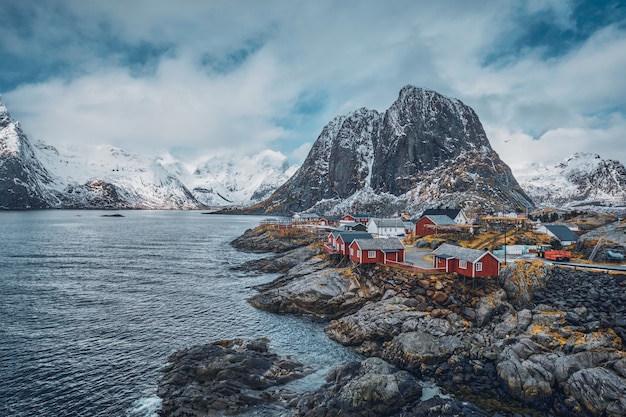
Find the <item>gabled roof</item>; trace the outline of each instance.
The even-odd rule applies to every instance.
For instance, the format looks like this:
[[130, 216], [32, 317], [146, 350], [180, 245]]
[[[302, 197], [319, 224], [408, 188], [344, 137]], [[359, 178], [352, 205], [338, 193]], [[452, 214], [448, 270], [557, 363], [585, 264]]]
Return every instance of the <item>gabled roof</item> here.
[[404, 246], [400, 240], [400, 239], [394, 237], [392, 238], [386, 238], [368, 239], [364, 240], [362, 239], [358, 239], [354, 241], [362, 250], [371, 250], [394, 251], [404, 249]]
[[394, 227], [404, 229], [404, 224], [401, 218], [373, 218], [369, 221], [374, 223], [379, 227], [392, 228]]
[[[373, 239], [373, 238], [372, 234], [366, 232], [344, 231], [339, 231], [335, 236], [337, 238], [340, 236], [345, 243], [351, 243], [353, 240], [358, 239], [362, 239], [366, 240]], [[334, 235], [334, 231], [333, 234]]]
[[441, 258], [454, 258], [465, 261], [473, 263], [477, 262], [481, 258], [487, 254], [491, 253], [487, 251], [483, 251], [475, 249], [465, 248], [445, 243], [434, 251], [433, 250], [433, 254]]
[[355, 214], [349, 213], [346, 215], [342, 217], [344, 217], [349, 216], [354, 218], [355, 219], [367, 219], [371, 218], [371, 215], [367, 214]]
[[461, 210], [459, 209], [426, 209], [422, 214], [422, 218], [423, 216], [438, 215], [442, 215], [447, 216], [452, 219], [454, 219], [457, 217]]
[[334, 230], [341, 231], [364, 231], [366, 230], [366, 226], [362, 223], [358, 222], [351, 222], [343, 224], [342, 224], [334, 229]]
[[555, 236], [561, 241], [575, 241], [578, 239], [578, 235], [566, 226], [562, 225], [545, 225], [546, 229], [547, 229]]
[[436, 225], [454, 225], [456, 224], [453, 219], [446, 215], [426, 215], [422, 217], [424, 217], [428, 218], [430, 220]]

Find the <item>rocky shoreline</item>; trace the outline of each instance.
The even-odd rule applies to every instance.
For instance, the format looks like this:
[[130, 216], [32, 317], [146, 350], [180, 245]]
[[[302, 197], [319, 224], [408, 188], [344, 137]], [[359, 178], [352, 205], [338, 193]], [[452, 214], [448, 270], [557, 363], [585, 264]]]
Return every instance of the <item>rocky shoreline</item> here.
[[[511, 263], [497, 280], [464, 280], [453, 275], [421, 275], [383, 266], [355, 267], [320, 253], [319, 245], [303, 243], [303, 239], [280, 239], [280, 245], [272, 241], [271, 234], [258, 228], [245, 234], [254, 239], [255, 250], [279, 254], [239, 267], [247, 270], [283, 273], [275, 281], [258, 287], [259, 293], [250, 300], [252, 305], [272, 312], [311, 315], [329, 320], [326, 331], [329, 337], [367, 357], [363, 362], [343, 365], [329, 374], [325, 385], [312, 393], [301, 394], [284, 401], [284, 415], [297, 416], [498, 416], [626, 416], [626, 277], [551, 267], [537, 261]], [[435, 397], [422, 402], [418, 380], [436, 382], [449, 397]], [[250, 244], [250, 239], [239, 239], [232, 243], [237, 249], [243, 240]]]

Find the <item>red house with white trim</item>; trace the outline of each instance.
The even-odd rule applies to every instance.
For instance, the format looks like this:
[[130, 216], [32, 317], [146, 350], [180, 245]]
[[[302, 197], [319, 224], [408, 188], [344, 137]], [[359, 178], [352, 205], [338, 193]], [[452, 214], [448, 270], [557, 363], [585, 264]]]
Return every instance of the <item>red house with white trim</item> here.
[[372, 235], [366, 232], [340, 231], [335, 230], [328, 235], [327, 240], [325, 244], [326, 252], [331, 253], [338, 253], [344, 255], [348, 255], [348, 248], [350, 244], [356, 239], [372, 239]]
[[349, 253], [349, 247], [352, 242], [357, 239], [364, 241], [373, 239], [372, 234], [365, 232], [343, 232], [338, 235], [336, 241], [336, 246], [339, 253], [347, 256]]
[[474, 278], [483, 277], [495, 277], [499, 275], [500, 264], [500, 260], [488, 251], [484, 251], [456, 246], [448, 244], [443, 244], [433, 252], [433, 264], [434, 268], [445, 272], [453, 272], [463, 276]]
[[363, 264], [380, 263], [384, 264], [388, 261], [400, 262], [404, 262], [405, 249], [400, 239], [394, 237], [389, 238], [369, 239], [355, 239], [349, 246], [349, 255], [350, 259], [358, 263]]

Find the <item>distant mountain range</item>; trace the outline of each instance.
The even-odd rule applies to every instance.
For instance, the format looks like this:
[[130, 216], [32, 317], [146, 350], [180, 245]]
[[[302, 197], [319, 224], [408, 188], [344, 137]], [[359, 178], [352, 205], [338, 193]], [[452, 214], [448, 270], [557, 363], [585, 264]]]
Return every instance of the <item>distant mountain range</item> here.
[[614, 160], [604, 160], [598, 154], [576, 153], [560, 163], [553, 166], [548, 166], [540, 164], [532, 164], [524, 168], [521, 174], [517, 176], [522, 187], [539, 207], [544, 207], [591, 209], [626, 209], [626, 169], [621, 162]]
[[118, 148], [106, 145], [89, 150], [88, 154], [76, 152], [70, 149], [59, 150], [40, 142], [32, 144], [17, 122], [12, 119], [6, 107], [0, 102], [0, 209], [55, 208], [155, 209], [190, 209], [229, 205], [249, 205], [261, 201], [288, 179], [297, 167], [290, 168], [286, 157], [279, 152], [265, 151], [255, 156], [227, 155], [215, 156], [196, 167], [189, 168], [170, 157], [148, 158], [130, 153]]
[[311, 211], [330, 214], [365, 212], [384, 215], [402, 212], [415, 214], [432, 207], [462, 207], [467, 211], [524, 210], [536, 207], [626, 207], [626, 170], [621, 162], [601, 159], [598, 155], [576, 154], [554, 167], [533, 164], [518, 175], [520, 184], [491, 146], [476, 113], [460, 101], [427, 89], [405, 86], [389, 109], [383, 113], [363, 108], [333, 119], [323, 129], [301, 167], [290, 167], [284, 154], [268, 150], [251, 157], [236, 155], [216, 155], [191, 168], [172, 157], [146, 158], [108, 145], [86, 151], [58, 149], [40, 142], [32, 144], [4, 105], [0, 102], [0, 209], [56, 208], [155, 209], [186, 209], [228, 207], [226, 212], [241, 213], [290, 214], [294, 212]]

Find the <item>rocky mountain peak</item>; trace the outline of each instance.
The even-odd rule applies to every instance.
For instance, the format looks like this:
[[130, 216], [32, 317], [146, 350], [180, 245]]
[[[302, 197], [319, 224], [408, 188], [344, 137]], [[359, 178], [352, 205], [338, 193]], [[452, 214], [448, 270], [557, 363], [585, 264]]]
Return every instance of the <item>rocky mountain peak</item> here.
[[0, 129], [6, 127], [12, 120], [8, 110], [6, 106], [0, 97]]
[[[492, 149], [477, 115], [472, 109], [458, 100], [449, 98], [434, 91], [406, 85], [400, 92], [397, 100], [383, 113], [374, 110], [362, 109], [335, 118], [324, 128], [299, 171], [267, 200], [254, 209], [260, 211], [286, 213], [306, 210], [315, 206], [332, 211], [332, 205], [348, 199], [361, 208], [364, 200], [354, 197], [360, 195], [368, 201], [384, 195], [387, 200], [395, 200], [400, 203], [387, 206], [416, 205], [438, 204], [445, 193], [447, 204], [463, 204], [470, 193], [481, 194], [480, 205], [492, 199], [493, 204], [505, 207], [529, 207], [533, 204], [520, 188], [510, 170]], [[438, 193], [431, 187], [436, 182]]]

